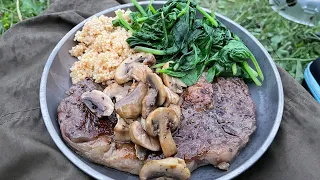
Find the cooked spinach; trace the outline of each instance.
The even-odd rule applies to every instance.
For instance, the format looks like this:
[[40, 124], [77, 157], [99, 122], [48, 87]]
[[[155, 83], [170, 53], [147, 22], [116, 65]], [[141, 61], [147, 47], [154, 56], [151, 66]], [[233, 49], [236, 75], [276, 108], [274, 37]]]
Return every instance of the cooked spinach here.
[[[238, 37], [229, 30], [220, 22], [215, 17], [214, 13], [209, 14], [195, 3], [190, 0], [170, 0], [165, 3], [162, 8], [155, 10], [151, 1], [146, 10], [139, 5], [136, 0], [132, 0], [133, 4], [138, 8], [139, 12], [132, 12], [130, 16], [131, 20], [131, 24], [127, 23], [123, 18], [121, 12], [117, 14], [119, 20], [114, 21], [114, 26], [121, 25], [133, 34], [127, 41], [132, 48], [139, 52], [151, 53], [156, 55], [157, 63], [160, 64], [171, 61], [169, 69], [159, 69], [160, 65], [156, 65], [158, 72], [167, 74], [181, 79], [188, 86], [195, 84], [198, 80], [203, 72], [207, 70], [206, 77], [207, 81], [212, 82], [215, 77], [220, 76], [232, 76], [241, 77], [248, 81], [253, 81], [256, 85], [261, 86], [261, 82], [264, 78], [263, 74], [254, 56]], [[196, 13], [201, 13], [204, 17], [200, 19], [196, 17]], [[255, 70], [247, 63], [250, 59], [255, 68]]]

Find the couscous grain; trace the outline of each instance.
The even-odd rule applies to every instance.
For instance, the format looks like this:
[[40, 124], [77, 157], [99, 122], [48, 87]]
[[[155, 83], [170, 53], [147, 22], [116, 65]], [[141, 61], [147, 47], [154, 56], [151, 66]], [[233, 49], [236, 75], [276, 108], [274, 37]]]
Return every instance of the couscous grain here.
[[[94, 17], [87, 21], [84, 26], [82, 30], [77, 32], [74, 39], [78, 44], [71, 49], [70, 52], [71, 55], [79, 59], [79, 61], [75, 62], [71, 69], [70, 75], [74, 84], [80, 81], [87, 77], [92, 77], [96, 83], [104, 83], [114, 78], [114, 74], [117, 67], [127, 58], [134, 53], [134, 52], [125, 40], [132, 35], [122, 27], [114, 27], [111, 22], [118, 17], [107, 17], [103, 15], [99, 17]], [[126, 21], [130, 22], [130, 11], [119, 10], [123, 12], [123, 16]]]

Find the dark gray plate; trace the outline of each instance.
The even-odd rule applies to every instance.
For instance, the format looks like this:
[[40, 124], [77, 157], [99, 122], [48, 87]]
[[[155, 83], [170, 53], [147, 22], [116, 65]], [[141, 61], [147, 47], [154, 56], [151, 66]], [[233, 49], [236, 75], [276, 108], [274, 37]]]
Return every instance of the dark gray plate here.
[[[221, 171], [209, 166], [202, 167], [192, 173], [191, 179], [232, 179], [247, 169], [259, 159], [269, 146], [273, 140], [278, 130], [281, 120], [284, 102], [282, 85], [280, 77], [275, 65], [269, 54], [259, 42], [246, 30], [239, 25], [224, 16], [217, 14], [217, 18], [229, 28], [233, 32], [239, 36], [253, 53], [258, 61], [263, 72], [266, 78], [261, 87], [258, 87], [253, 84], [249, 84], [251, 96], [256, 105], [257, 123], [257, 130], [252, 136], [248, 144], [235, 159], [231, 164], [229, 171]], [[40, 100], [42, 115], [47, 128], [53, 140], [65, 156], [72, 162], [82, 170], [91, 176], [98, 179], [138, 179], [138, 177], [130, 174], [95, 164], [92, 163], [79, 156], [68, 147], [62, 139], [57, 121], [57, 107], [60, 101], [66, 96], [65, 93], [71, 85], [71, 80], [69, 76], [70, 71], [69, 69], [77, 59], [70, 56], [68, 52], [76, 43], [73, 40], [75, 33], [82, 28], [87, 19], [75, 27], [63, 37], [54, 49], [45, 65], [41, 81], [40, 90]], [[97, 14], [97, 16], [104, 14], [108, 16], [114, 16], [114, 11], [118, 9], [125, 9], [129, 8], [134, 11], [136, 10], [131, 3], [108, 9]], [[164, 2], [158, 1], [154, 3], [156, 8], [159, 8]], [[149, 2], [141, 2], [140, 4], [145, 6]]]

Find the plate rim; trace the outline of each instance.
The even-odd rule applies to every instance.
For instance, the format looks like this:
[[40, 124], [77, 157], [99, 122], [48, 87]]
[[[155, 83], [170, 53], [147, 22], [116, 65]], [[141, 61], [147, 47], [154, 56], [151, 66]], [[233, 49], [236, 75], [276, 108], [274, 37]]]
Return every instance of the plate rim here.
[[[95, 16], [99, 16], [108, 13], [113, 12], [118, 9], [128, 8], [134, 5], [131, 3], [127, 3], [109, 8], [99, 12], [89, 17], [78, 24], [74, 27], [60, 40], [51, 53], [44, 67], [43, 72], [41, 77], [39, 97], [41, 110], [43, 119], [46, 127], [51, 137], [57, 146], [64, 155], [75, 165], [84, 172], [93, 178], [107, 180], [112, 180], [112, 178], [108, 177], [94, 169], [78, 158], [75, 154], [66, 144], [58, 134], [55, 130], [51, 119], [48, 110], [46, 96], [47, 80], [51, 66], [55, 57], [62, 46], [66, 42], [68, 38], [82, 27], [86, 21], [90, 19]], [[244, 163], [235, 169], [231, 172], [224, 175], [216, 179], [219, 180], [223, 180], [232, 179], [236, 177], [242, 173], [254, 164], [266, 151], [271, 144], [275, 137], [277, 133], [281, 123], [284, 105], [284, 98], [282, 82], [280, 76], [279, 72], [275, 64], [270, 55], [261, 43], [247, 30], [240, 25], [228, 18], [218, 13], [214, 13], [219, 17], [224, 19], [230, 22], [242, 31], [244, 32], [256, 43], [266, 56], [271, 66], [276, 78], [278, 93], [278, 108], [276, 116], [275, 122], [267, 138], [260, 148]], [[161, 5], [167, 1], [156, 1], [153, 3]], [[145, 6], [150, 1], [143, 1], [138, 3]], [[209, 9], [203, 8], [206, 12], [211, 12]]]

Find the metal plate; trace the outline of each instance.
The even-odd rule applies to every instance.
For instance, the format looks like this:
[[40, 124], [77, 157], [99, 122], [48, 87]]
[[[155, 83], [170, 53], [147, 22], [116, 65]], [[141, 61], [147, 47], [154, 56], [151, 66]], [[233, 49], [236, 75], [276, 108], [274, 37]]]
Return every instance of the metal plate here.
[[318, 0], [269, 0], [269, 3], [274, 11], [278, 12], [281, 16], [285, 17], [285, 18], [298, 23], [310, 26], [315, 26], [320, 25], [320, 1]]
[[[264, 48], [250, 33], [239, 25], [222, 15], [216, 14], [217, 18], [229, 28], [233, 32], [238, 35], [253, 53], [259, 63], [262, 70], [266, 78], [261, 87], [257, 87], [253, 83], [249, 85], [251, 96], [256, 106], [257, 124], [257, 130], [251, 137], [251, 139], [247, 145], [233, 161], [228, 171], [221, 171], [210, 166], [202, 167], [192, 173], [191, 179], [231, 179], [243, 172], [256, 162], [262, 156], [273, 140], [278, 130], [281, 120], [284, 102], [282, 85], [280, 77], [276, 67], [268, 52]], [[62, 139], [57, 120], [57, 107], [60, 101], [66, 96], [65, 93], [71, 85], [71, 80], [69, 76], [70, 71], [69, 69], [77, 59], [70, 56], [68, 51], [77, 43], [73, 41], [75, 33], [82, 28], [84, 24], [89, 18], [76, 26], [63, 37], [54, 49], [45, 65], [41, 81], [40, 90], [40, 101], [43, 118], [46, 126], [52, 138], [58, 147], [67, 158], [82, 170], [94, 178], [107, 180], [108, 179], [138, 179], [138, 177], [127, 173], [95, 164], [90, 162], [79, 156], [70, 149]], [[125, 9], [130, 8], [133, 12], [137, 9], [131, 4], [126, 4], [111, 8], [96, 14], [96, 16], [104, 15], [109, 16], [115, 16], [114, 11], [118, 9]], [[165, 2], [161, 1], [154, 2], [156, 8], [161, 7]], [[144, 6], [149, 2], [141, 2], [140, 4]]]

